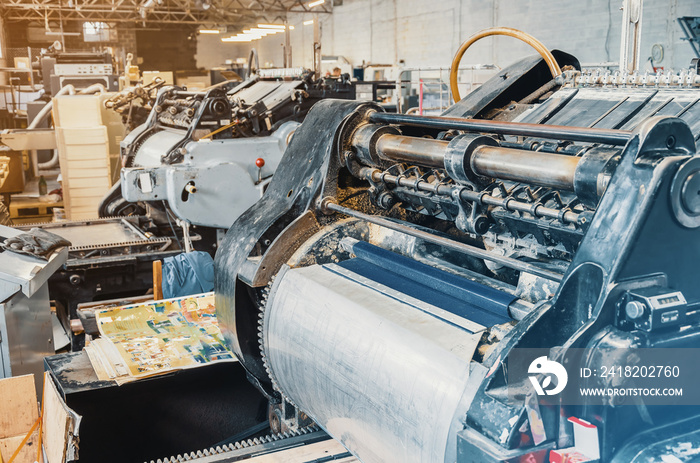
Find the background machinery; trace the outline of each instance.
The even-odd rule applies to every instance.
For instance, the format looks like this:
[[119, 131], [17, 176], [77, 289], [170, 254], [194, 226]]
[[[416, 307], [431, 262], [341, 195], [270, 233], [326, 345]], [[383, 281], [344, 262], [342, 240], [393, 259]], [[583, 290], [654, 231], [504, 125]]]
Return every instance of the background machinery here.
[[[105, 101], [107, 105], [128, 115], [134, 98], [141, 94], [144, 102], [153, 107], [145, 123], [131, 131], [121, 143], [123, 169], [120, 180], [107, 194], [96, 213], [100, 218], [41, 225], [46, 229], [64, 237], [73, 243], [66, 263], [49, 281], [51, 296], [58, 302], [60, 318], [67, 331], [71, 320], [78, 318], [78, 303], [143, 295], [152, 287], [152, 262], [185, 251], [194, 249], [214, 253], [218, 240], [238, 216], [262, 195], [295, 129], [314, 103], [328, 96], [354, 98], [354, 87], [347, 82], [338, 82], [331, 86], [300, 69], [262, 70], [245, 82], [228, 82], [215, 86], [204, 92], [191, 92], [179, 87], [163, 87], [160, 79], [142, 88], [117, 94]], [[73, 351], [82, 348], [82, 335], [73, 338]], [[156, 90], [155, 102], [147, 101]]]
[[[189, 92], [179, 87], [167, 87], [161, 90], [147, 122], [132, 132], [122, 143], [122, 154], [125, 167], [122, 173], [121, 196], [116, 188], [100, 209], [100, 215], [121, 215], [123, 206], [130, 211], [136, 203], [146, 204], [152, 214], [171, 213], [182, 222], [204, 227], [226, 229], [242, 212], [259, 199], [270, 180], [295, 129], [315, 103], [324, 98], [354, 98], [354, 86], [346, 81], [337, 81], [329, 85], [323, 80], [314, 80], [313, 74], [300, 69], [262, 70], [242, 83], [215, 86], [205, 92]], [[168, 228], [167, 220], [160, 220]]]

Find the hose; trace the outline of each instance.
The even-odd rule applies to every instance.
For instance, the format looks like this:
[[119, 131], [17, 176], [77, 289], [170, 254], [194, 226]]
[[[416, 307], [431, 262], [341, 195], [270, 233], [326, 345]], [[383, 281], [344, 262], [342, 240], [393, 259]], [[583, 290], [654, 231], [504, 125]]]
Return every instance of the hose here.
[[519, 39], [531, 46], [540, 54], [547, 64], [554, 78], [562, 74], [562, 70], [549, 50], [538, 40], [529, 34], [513, 28], [503, 27], [495, 27], [480, 31], [473, 35], [461, 45], [454, 58], [451, 65], [450, 76], [450, 87], [455, 103], [461, 100], [458, 87], [458, 72], [460, 63], [463, 56], [467, 49], [475, 42], [485, 37], [499, 35], [507, 36]]
[[[53, 103], [51, 100], [48, 104], [43, 107], [28, 126], [27, 129], [34, 129], [46, 118], [48, 114], [52, 109]], [[61, 88], [61, 90], [54, 96], [58, 96], [66, 94], [74, 95], [76, 93], [73, 85], [69, 84]]]

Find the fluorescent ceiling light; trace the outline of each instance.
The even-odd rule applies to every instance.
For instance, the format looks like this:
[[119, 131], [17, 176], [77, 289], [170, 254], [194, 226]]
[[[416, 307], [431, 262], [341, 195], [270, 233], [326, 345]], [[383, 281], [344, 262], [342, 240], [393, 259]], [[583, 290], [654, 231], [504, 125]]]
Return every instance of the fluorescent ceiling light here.
[[314, 23], [314, 20], [312, 19], [310, 20], [305, 21], [304, 20], [303, 25], [310, 25]]
[[290, 30], [294, 30], [295, 27], [292, 25], [290, 25], [289, 28]]
[[283, 25], [271, 24], [257, 24], [258, 28], [271, 29], [277, 29], [284, 30], [285, 28], [285, 26]]
[[325, 3], [325, 0], [317, 0], [310, 2], [308, 5], [309, 8], [311, 8]]
[[222, 38], [221, 41], [229, 43], [234, 42], [236, 43], [241, 42], [251, 42], [252, 40], [256, 40], [260, 38], [261, 37], [249, 37], [236, 36], [232, 37]]
[[259, 36], [273, 35], [279, 32], [283, 32], [280, 30], [276, 30], [260, 28], [250, 28], [252, 29], [247, 29], [243, 31], [243, 33], [248, 34], [261, 35]]
[[220, 30], [216, 29], [199, 29], [198, 33], [199, 32], [201, 34], [220, 34]]

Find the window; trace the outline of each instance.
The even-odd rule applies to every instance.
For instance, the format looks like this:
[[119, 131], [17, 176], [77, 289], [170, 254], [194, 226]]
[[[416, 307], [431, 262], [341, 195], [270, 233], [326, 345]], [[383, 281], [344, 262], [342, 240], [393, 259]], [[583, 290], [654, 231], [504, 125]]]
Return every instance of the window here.
[[112, 29], [107, 23], [101, 22], [85, 22], [83, 25], [83, 34], [85, 42], [110, 42], [117, 41], [116, 30]]

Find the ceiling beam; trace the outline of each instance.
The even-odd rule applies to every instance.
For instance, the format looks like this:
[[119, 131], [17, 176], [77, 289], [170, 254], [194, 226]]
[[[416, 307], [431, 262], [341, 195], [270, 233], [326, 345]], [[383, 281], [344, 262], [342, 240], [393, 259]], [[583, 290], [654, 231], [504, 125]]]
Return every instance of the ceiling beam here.
[[[311, 9], [306, 6], [307, 2], [295, 0], [161, 0], [159, 5], [156, 0], [144, 0], [3, 0], [0, 7], [0, 16], [9, 21], [28, 20], [73, 21], [96, 21], [122, 23], [138, 23], [147, 25], [164, 24], [203, 24], [238, 27], [251, 25], [258, 21], [273, 22], [284, 21], [289, 13], [311, 13], [327, 14], [332, 13], [332, 6], [324, 4]], [[201, 4], [209, 4], [208, 8], [204, 9]]]

